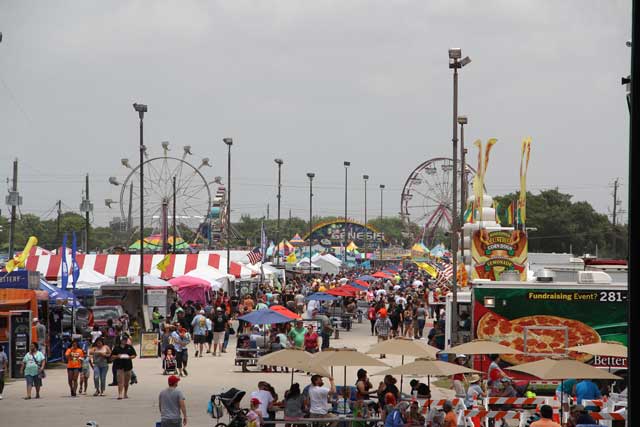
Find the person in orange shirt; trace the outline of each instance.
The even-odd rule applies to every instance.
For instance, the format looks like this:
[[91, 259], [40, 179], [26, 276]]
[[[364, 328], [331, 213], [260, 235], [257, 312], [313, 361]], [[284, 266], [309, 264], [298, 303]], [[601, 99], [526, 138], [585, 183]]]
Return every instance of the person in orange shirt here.
[[82, 364], [85, 354], [83, 350], [79, 348], [77, 340], [73, 340], [70, 348], [67, 349], [65, 353], [65, 358], [67, 362], [68, 383], [70, 388], [71, 397], [76, 397], [77, 393], [79, 375], [82, 368]]
[[445, 413], [445, 415], [443, 427], [457, 427], [458, 423], [457, 422], [457, 417], [454, 411], [453, 412], [453, 407], [451, 401], [448, 400], [444, 402], [443, 406], [443, 410]]
[[531, 423], [531, 427], [562, 427], [557, 423], [553, 420], [553, 408], [548, 405], [542, 405], [540, 408], [541, 419]]

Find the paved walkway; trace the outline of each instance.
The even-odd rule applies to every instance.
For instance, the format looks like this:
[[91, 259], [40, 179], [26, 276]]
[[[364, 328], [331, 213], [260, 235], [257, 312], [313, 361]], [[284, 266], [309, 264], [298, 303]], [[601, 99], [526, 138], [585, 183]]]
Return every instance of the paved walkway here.
[[[121, 427], [128, 426], [153, 427], [159, 418], [157, 406], [157, 395], [166, 385], [167, 377], [162, 375], [160, 359], [136, 359], [133, 363], [139, 379], [139, 384], [131, 386], [128, 399], [117, 401], [117, 388], [109, 386], [105, 397], [93, 397], [93, 385], [91, 379], [88, 394], [73, 398], [69, 397], [65, 368], [49, 369], [45, 380], [41, 399], [23, 400], [25, 393], [24, 379], [11, 382], [5, 387], [4, 400], [0, 401], [0, 426], [26, 425], [31, 426], [64, 427], [85, 426], [87, 421], [95, 420], [100, 427]], [[290, 384], [291, 375], [284, 373], [243, 373], [233, 363], [235, 352], [235, 339], [233, 336], [229, 346], [229, 352], [220, 357], [214, 357], [208, 354], [200, 358], [191, 357], [188, 368], [189, 376], [182, 379], [180, 386], [186, 395], [190, 426], [214, 426], [214, 420], [205, 412], [210, 395], [233, 387], [250, 392], [255, 390], [258, 381], [265, 380], [273, 385], [281, 398]], [[365, 351], [376, 342], [376, 338], [369, 335], [369, 323], [355, 324], [353, 331], [341, 333], [340, 339], [331, 341], [334, 347], [354, 347], [361, 351]], [[453, 392], [432, 387], [434, 398], [451, 397]], [[400, 365], [400, 356], [389, 356], [383, 361], [392, 366]], [[294, 380], [304, 386], [309, 382], [309, 377], [303, 374], [295, 374]], [[348, 368], [347, 373], [347, 384], [354, 384], [356, 368]], [[343, 382], [342, 368], [336, 371], [336, 383], [340, 386]], [[371, 379], [375, 387], [382, 378], [374, 375]], [[384, 368], [367, 368], [370, 375]], [[408, 390], [408, 381], [405, 377], [404, 391]], [[189, 354], [195, 354], [192, 347]], [[248, 403], [246, 398], [243, 407]]]

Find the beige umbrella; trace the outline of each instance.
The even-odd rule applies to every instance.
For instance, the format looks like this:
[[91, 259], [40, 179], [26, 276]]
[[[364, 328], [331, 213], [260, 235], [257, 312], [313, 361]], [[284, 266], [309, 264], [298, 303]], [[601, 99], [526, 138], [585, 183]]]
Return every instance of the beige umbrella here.
[[480, 355], [485, 354], [523, 354], [522, 352], [511, 347], [505, 346], [496, 342], [488, 340], [474, 340], [469, 342], [440, 351], [440, 353], [457, 354], [476, 354]]
[[[543, 380], [561, 380], [561, 389], [565, 379], [607, 379], [616, 380], [622, 378], [608, 372], [578, 361], [569, 359], [549, 359], [545, 358], [534, 362], [526, 363], [508, 368], [510, 370], [528, 374]], [[562, 420], [563, 412], [563, 402], [561, 393], [560, 411]]]
[[[369, 354], [393, 354], [402, 356], [401, 363], [404, 366], [404, 357], [409, 356], [432, 359], [437, 359], [438, 349], [425, 343], [424, 341], [408, 338], [398, 337], [393, 339], [379, 342], [371, 347], [366, 353]], [[400, 387], [400, 391], [402, 391], [403, 385], [403, 376], [401, 376]]]
[[258, 365], [269, 366], [278, 366], [290, 368], [292, 370], [291, 375], [291, 383], [293, 383], [293, 378], [294, 370], [298, 369], [307, 372], [311, 372], [326, 377], [330, 377], [331, 375], [326, 369], [319, 365], [313, 363], [314, 355], [303, 350], [291, 349], [285, 349], [273, 352], [260, 357], [257, 361]]
[[388, 369], [372, 375], [402, 375], [427, 376], [427, 384], [430, 388], [430, 376], [449, 376], [457, 374], [476, 373], [480, 373], [480, 372], [457, 364], [425, 358], [417, 358], [414, 362], [401, 366]]
[[[358, 366], [379, 366], [388, 367], [388, 365], [363, 353], [358, 352], [356, 349], [346, 348], [328, 348], [319, 353], [315, 354], [313, 361], [313, 366], [340, 366], [344, 367], [344, 386], [346, 389], [346, 370], [347, 366]], [[345, 399], [345, 406], [346, 404], [346, 397]]]
[[570, 347], [567, 350], [599, 356], [624, 357], [628, 357], [628, 348], [622, 344], [618, 343], [601, 342], [601, 343], [582, 345]]

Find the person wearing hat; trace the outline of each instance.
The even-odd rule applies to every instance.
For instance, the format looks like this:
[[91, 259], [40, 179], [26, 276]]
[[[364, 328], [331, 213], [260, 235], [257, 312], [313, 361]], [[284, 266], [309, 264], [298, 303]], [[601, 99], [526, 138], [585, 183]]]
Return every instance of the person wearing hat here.
[[261, 401], [257, 398], [254, 397], [250, 399], [250, 410], [248, 411], [246, 416], [248, 421], [248, 427], [260, 427], [264, 421], [262, 413], [260, 409]]
[[223, 340], [225, 335], [225, 331], [228, 329], [229, 323], [228, 319], [221, 306], [217, 306], [215, 312], [215, 314], [212, 320], [213, 342], [213, 348], [212, 355], [216, 357], [216, 350], [219, 357], [222, 352], [227, 352], [223, 348]]
[[176, 362], [178, 371], [181, 378], [183, 375], [188, 376], [187, 366], [188, 360], [188, 345], [191, 341], [191, 337], [188, 331], [184, 327], [180, 327], [177, 331], [174, 331], [171, 335], [173, 342], [174, 349], [176, 354]]
[[475, 406], [479, 400], [485, 397], [486, 395], [481, 385], [481, 376], [477, 374], [473, 374], [468, 378], [469, 386], [467, 390], [465, 401], [466, 408], [471, 408]]
[[199, 310], [192, 320], [191, 325], [193, 332], [193, 340], [195, 347], [195, 357], [202, 357], [203, 355], [204, 344], [206, 343], [206, 339], [207, 333], [211, 328], [211, 321], [205, 317], [205, 310]]
[[[391, 321], [387, 315], [387, 311], [385, 308], [381, 308], [377, 314], [378, 317], [374, 325], [374, 329], [378, 338], [378, 342], [384, 341], [388, 340], [391, 333], [392, 326], [393, 326]], [[386, 354], [381, 354], [379, 358], [386, 358]]]
[[182, 391], [178, 389], [178, 384], [180, 380], [179, 376], [172, 375], [168, 377], [168, 388], [159, 393], [159, 409], [161, 416], [161, 427], [178, 427], [187, 425], [186, 399]]
[[[466, 398], [466, 393], [464, 389], [465, 376], [461, 373], [453, 375], [452, 379], [453, 381], [452, 385], [455, 392], [455, 396], [458, 398]], [[467, 361], [467, 356], [464, 354], [456, 354], [454, 361], [454, 363], [464, 367]]]

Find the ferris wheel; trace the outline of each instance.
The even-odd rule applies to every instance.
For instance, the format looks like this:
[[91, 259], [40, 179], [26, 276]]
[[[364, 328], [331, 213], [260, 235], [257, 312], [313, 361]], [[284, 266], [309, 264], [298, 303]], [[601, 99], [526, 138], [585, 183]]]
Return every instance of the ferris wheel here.
[[[144, 218], [145, 228], [150, 227], [155, 234], [167, 229], [173, 218], [173, 208], [175, 204], [176, 224], [197, 233], [210, 221], [212, 202], [210, 184], [221, 184], [220, 176], [210, 181], [205, 177], [205, 168], [211, 167], [209, 158], [202, 158], [198, 166], [188, 160], [192, 155], [190, 146], [184, 146], [180, 157], [170, 155], [169, 142], [161, 142], [163, 153], [157, 156], [151, 156], [145, 146], [144, 151], [142, 192], [144, 196], [144, 211], [140, 212], [140, 164], [132, 166], [126, 158], [121, 159], [121, 165], [127, 170], [126, 175], [122, 181], [113, 175], [108, 181], [115, 186], [120, 186], [119, 202], [121, 222], [126, 230], [130, 231], [138, 224], [141, 214]], [[117, 202], [108, 198], [105, 202], [108, 207]]]
[[[452, 209], [453, 187], [452, 183], [453, 175], [453, 161], [449, 158], [434, 158], [424, 162], [411, 172], [404, 185], [401, 197], [401, 208], [400, 213], [406, 225], [417, 224], [423, 231], [420, 239], [429, 246], [433, 238], [436, 230], [440, 228], [448, 228], [452, 223]], [[474, 169], [467, 164], [465, 168], [467, 191], [475, 173]], [[459, 178], [462, 166], [458, 163], [458, 173]], [[457, 183], [460, 187], [460, 178]]]

